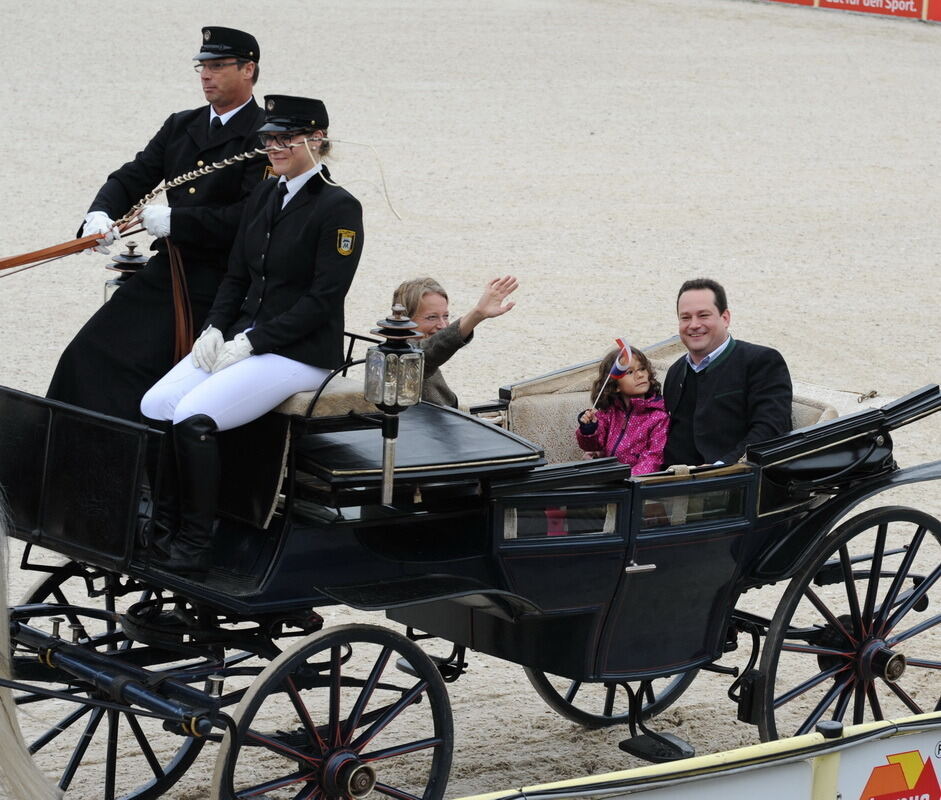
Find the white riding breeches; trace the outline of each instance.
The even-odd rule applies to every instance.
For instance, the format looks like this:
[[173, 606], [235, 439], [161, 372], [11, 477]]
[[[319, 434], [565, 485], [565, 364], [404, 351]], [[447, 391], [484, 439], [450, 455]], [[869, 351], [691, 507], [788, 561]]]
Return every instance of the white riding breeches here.
[[141, 402], [141, 412], [151, 420], [172, 420], [174, 424], [195, 415], [206, 415], [213, 419], [218, 430], [228, 430], [245, 424], [263, 415], [297, 392], [317, 389], [331, 372], [271, 353], [250, 356], [215, 373], [209, 373], [194, 365], [191, 354], [187, 355], [146, 392]]

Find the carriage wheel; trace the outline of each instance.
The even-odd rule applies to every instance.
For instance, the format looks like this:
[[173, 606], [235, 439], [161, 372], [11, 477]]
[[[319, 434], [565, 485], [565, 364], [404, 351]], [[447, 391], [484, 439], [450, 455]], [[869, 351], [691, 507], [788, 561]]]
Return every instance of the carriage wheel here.
[[[37, 692], [15, 694], [19, 723], [30, 751], [39, 767], [57, 779], [63, 791], [77, 781], [95, 788], [105, 800], [148, 800], [161, 797], [183, 775], [199, 754], [206, 740], [179, 736], [164, 731], [161, 720], [118, 711], [98, 709], [90, 705], [51, 698]], [[58, 616], [64, 617], [59, 635], [69, 641], [68, 625], [81, 625], [91, 639], [108, 637], [108, 643], [93, 647], [100, 651], [125, 651], [134, 646], [113, 623], [88, 617], [73, 610], [83, 606], [115, 611], [116, 595], [107, 589], [100, 597], [89, 597], [83, 576], [88, 568], [74, 561], [62, 561], [28, 590], [21, 605], [52, 603], [74, 607]], [[77, 697], [101, 697], [74, 684], [50, 683], [39, 678], [27, 681], [41, 688], [67, 692]], [[19, 619], [48, 632], [52, 625], [47, 615]]]
[[[636, 691], [639, 687], [639, 681], [584, 682], [552, 675], [530, 668], [524, 668], [527, 677], [536, 691], [552, 710], [571, 721], [589, 728], [606, 727], [629, 722], [629, 696], [621, 684], [628, 683]], [[692, 682], [698, 673], [697, 668], [687, 672], [654, 680], [642, 698], [641, 719], [648, 719], [660, 713], [673, 704]]]
[[[392, 630], [372, 625], [345, 625], [313, 634], [280, 655], [259, 675], [234, 712], [235, 727], [225, 734], [216, 763], [212, 796], [225, 799], [255, 797], [321, 800], [328, 798], [360, 798], [372, 791], [391, 798], [433, 800], [443, 797], [449, 773], [453, 743], [452, 720], [445, 684], [433, 662], [416, 644]], [[409, 663], [416, 677], [406, 676], [395, 667], [400, 656]]]
[[941, 521], [922, 512], [904, 507], [883, 507], [858, 515], [840, 526], [816, 547], [805, 566], [791, 581], [777, 607], [760, 660], [762, 704], [759, 729], [763, 740], [812, 732], [819, 721], [836, 719], [849, 725], [941, 710], [941, 548]]

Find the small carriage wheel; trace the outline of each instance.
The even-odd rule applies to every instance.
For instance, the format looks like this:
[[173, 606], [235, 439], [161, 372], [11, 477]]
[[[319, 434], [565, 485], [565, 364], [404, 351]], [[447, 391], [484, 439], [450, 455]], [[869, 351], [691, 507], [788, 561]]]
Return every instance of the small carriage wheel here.
[[818, 543], [802, 569], [792, 578], [777, 607], [762, 651], [759, 682], [760, 701], [759, 730], [763, 740], [812, 732], [820, 721], [835, 720], [850, 725], [941, 710], [941, 544], [941, 520], [911, 508], [892, 506], [874, 509], [851, 518]]
[[[629, 697], [622, 684], [627, 683], [636, 691], [639, 687], [638, 681], [585, 682], [558, 677], [530, 668], [524, 668], [527, 677], [536, 691], [552, 710], [571, 721], [589, 728], [598, 728], [627, 723], [629, 718]], [[686, 672], [653, 681], [642, 699], [641, 717], [646, 720], [662, 712], [675, 702], [697, 676], [698, 668]]]
[[[417, 645], [398, 633], [379, 626], [353, 624], [327, 629], [300, 641], [273, 660], [254, 682], [234, 713], [234, 725], [226, 732], [216, 762], [212, 797], [223, 799], [255, 797], [321, 800], [328, 798], [358, 798], [370, 793], [400, 799], [436, 800], [444, 795], [449, 773], [453, 746], [452, 718], [445, 685], [436, 666]], [[406, 675], [395, 666], [399, 657], [408, 660], [414, 675]]]
[[[27, 746], [45, 770], [54, 766], [60, 788], [67, 789], [80, 774], [85, 779], [83, 767], [95, 771], [95, 780], [100, 779], [100, 796], [106, 800], [150, 800], [161, 797], [181, 778], [199, 754], [205, 743], [204, 739], [178, 736], [164, 731], [160, 720], [144, 718], [134, 714], [52, 699], [39, 692], [17, 693], [15, 699]], [[90, 599], [82, 576], [87, 568], [79, 562], [62, 560], [26, 592], [21, 605], [51, 603], [71, 607], [102, 605], [106, 611], [115, 611], [115, 598], [112, 592]], [[90, 636], [109, 635], [108, 649], [126, 650], [134, 643], [120, 635], [115, 624], [86, 618], [72, 610], [65, 610], [57, 614], [63, 618], [61, 637], [69, 639], [68, 625], [80, 625]], [[88, 690], [72, 684], [64, 690], [77, 697], [91, 696]], [[18, 618], [48, 631], [48, 619]]]

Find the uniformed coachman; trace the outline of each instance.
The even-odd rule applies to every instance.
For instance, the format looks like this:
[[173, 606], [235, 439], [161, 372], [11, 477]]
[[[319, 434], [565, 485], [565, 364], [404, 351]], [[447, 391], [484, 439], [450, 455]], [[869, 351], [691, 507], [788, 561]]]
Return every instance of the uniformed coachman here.
[[[224, 272], [246, 198], [264, 176], [266, 165], [262, 157], [237, 162], [166, 191], [167, 205], [156, 204], [145, 207], [140, 218], [148, 233], [156, 237], [150, 262], [121, 285], [120, 290], [88, 320], [60, 357], [47, 396], [88, 409], [137, 421], [142, 395], [192, 347], [193, 333], [201, 330]], [[162, 182], [255, 149], [258, 131], [266, 116], [252, 96], [259, 73], [260, 48], [254, 36], [243, 31], [221, 27], [204, 27], [195, 66], [208, 105], [171, 114], [157, 133], [135, 157], [110, 174], [90, 205], [79, 235], [101, 234], [98, 249], [106, 252], [116, 233], [115, 221]]]

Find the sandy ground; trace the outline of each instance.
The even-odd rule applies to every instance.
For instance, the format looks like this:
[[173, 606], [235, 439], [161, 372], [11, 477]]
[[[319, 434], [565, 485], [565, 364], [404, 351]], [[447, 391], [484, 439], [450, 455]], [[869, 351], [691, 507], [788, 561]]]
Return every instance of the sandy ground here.
[[[283, 1], [267, 8], [241, 0], [197, 13], [181, 0], [143, 5], [0, 1], [5, 67], [0, 96], [5, 118], [0, 171], [0, 238], [5, 256], [70, 239], [103, 177], [144, 145], [170, 111], [202, 103], [191, 62], [203, 23], [252, 29], [262, 44], [261, 78], [257, 92], [314, 95], [326, 100], [335, 139], [372, 145], [338, 144], [331, 171], [364, 202], [367, 243], [347, 305], [347, 329], [364, 332], [388, 312], [387, 298], [399, 280], [429, 272], [448, 287], [455, 312], [470, 308], [486, 278], [510, 272], [521, 278], [517, 309], [480, 329], [475, 343], [447, 369], [449, 382], [467, 402], [488, 399], [499, 385], [597, 356], [621, 333], [640, 344], [674, 333], [673, 296], [682, 279], [709, 274], [728, 286], [735, 335], [780, 348], [798, 380], [892, 398], [939, 379], [939, 213], [941, 27], [735, 0], [443, 0]], [[457, 746], [449, 796], [637, 765], [614, 747], [622, 732], [584, 732], [546, 709], [515, 666], [474, 656], [470, 675], [451, 688]], [[101, 301], [106, 257], [76, 255], [0, 282], [0, 383], [41, 394], [67, 341]], [[706, 676], [696, 682], [663, 723], [709, 752], [757, 741], [757, 731], [736, 721], [725, 678]], [[934, 460], [941, 456], [941, 424], [935, 418], [898, 432], [896, 452], [902, 465]], [[212, 755], [208, 752], [169, 798], [204, 796]], [[893, 498], [941, 515], [938, 488], [921, 486]], [[78, 783], [69, 796], [99, 797], [100, 787]], [[382, 165], [391, 201], [403, 219], [394, 217], [379, 186]], [[337, 608], [327, 622], [360, 617]], [[14, 597], [26, 579], [14, 574]]]

